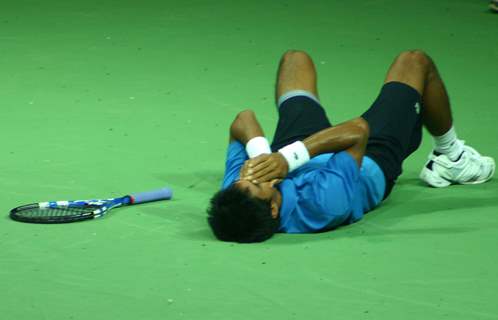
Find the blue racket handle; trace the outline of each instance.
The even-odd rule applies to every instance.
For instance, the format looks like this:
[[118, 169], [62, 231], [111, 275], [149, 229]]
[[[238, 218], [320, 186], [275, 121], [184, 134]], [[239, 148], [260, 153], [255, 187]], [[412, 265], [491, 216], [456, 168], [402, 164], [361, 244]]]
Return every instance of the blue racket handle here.
[[137, 204], [154, 201], [163, 200], [168, 200], [172, 198], [172, 190], [169, 188], [163, 188], [146, 192], [144, 192], [131, 194], [129, 195], [130, 199], [130, 204]]

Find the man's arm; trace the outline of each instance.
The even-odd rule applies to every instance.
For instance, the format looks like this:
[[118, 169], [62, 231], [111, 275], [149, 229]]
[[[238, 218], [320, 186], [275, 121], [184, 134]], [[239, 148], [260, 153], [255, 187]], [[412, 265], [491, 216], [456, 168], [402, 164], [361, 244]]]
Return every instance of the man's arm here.
[[[253, 111], [246, 110], [239, 113], [232, 122], [229, 130], [230, 144], [227, 150], [225, 166], [225, 171], [223, 179], [222, 188], [223, 189], [227, 188], [240, 178], [240, 172], [249, 156], [246, 145], [253, 143], [247, 141], [254, 141], [256, 137], [261, 137], [258, 139], [263, 139], [261, 136], [263, 132]], [[258, 151], [258, 148], [253, 148], [249, 151]]]
[[235, 118], [230, 127], [230, 143], [236, 140], [240, 142], [244, 145], [246, 145], [248, 141], [255, 137], [259, 136], [264, 137], [264, 133], [256, 117], [255, 113], [251, 110], [244, 110], [237, 114], [236, 118]]
[[356, 161], [359, 167], [361, 165], [369, 135], [369, 127], [367, 121], [360, 117], [329, 128], [324, 129], [305, 139], [303, 142], [311, 158], [319, 154], [343, 151], [348, 152]]
[[[369, 135], [369, 127], [367, 121], [360, 117], [330, 128], [324, 129], [305, 139], [303, 142], [311, 159], [319, 154], [343, 151], [348, 152], [356, 161], [359, 167], [361, 165]], [[280, 152], [276, 152], [269, 155], [262, 155], [247, 161], [247, 165], [245, 165], [241, 177], [254, 183], [258, 183], [285, 178], [288, 172], [288, 162]]]

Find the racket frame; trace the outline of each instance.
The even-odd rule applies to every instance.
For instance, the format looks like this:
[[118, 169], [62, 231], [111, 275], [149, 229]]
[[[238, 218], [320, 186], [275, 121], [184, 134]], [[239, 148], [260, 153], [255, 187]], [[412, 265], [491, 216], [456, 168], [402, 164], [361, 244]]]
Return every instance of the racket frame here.
[[[42, 202], [29, 204], [17, 207], [11, 210], [9, 215], [14, 220], [23, 222], [40, 223], [64, 223], [73, 222], [97, 218], [104, 216], [110, 210], [116, 207], [151, 202], [161, 200], [168, 200], [172, 198], [172, 189], [165, 187], [158, 189], [149, 191], [130, 194], [119, 198], [113, 198], [101, 200], [97, 199], [89, 200], [57, 201]], [[70, 215], [44, 215], [23, 216], [19, 213], [31, 209], [54, 209], [54, 210], [66, 208], [84, 208], [87, 207], [94, 207], [96, 210]]]
[[[14, 208], [10, 212], [10, 217], [14, 220], [22, 222], [41, 223], [47, 224], [56, 223], [67, 223], [92, 219], [103, 217], [108, 211], [114, 208], [130, 204], [132, 204], [131, 196], [125, 196], [120, 198], [100, 199], [84, 200], [62, 201], [52, 201], [28, 204]], [[79, 208], [83, 208], [85, 207], [92, 207], [96, 210], [81, 213], [77, 215], [59, 216], [50, 216], [26, 217], [20, 214], [24, 211], [34, 209], [48, 209]]]

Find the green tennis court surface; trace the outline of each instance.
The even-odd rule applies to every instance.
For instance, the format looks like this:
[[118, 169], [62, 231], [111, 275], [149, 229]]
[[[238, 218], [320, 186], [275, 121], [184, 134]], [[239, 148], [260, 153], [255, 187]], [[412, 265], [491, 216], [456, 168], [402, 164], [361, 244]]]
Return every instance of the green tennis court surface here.
[[[318, 67], [320, 97], [334, 124], [361, 114], [376, 97], [389, 63], [401, 50], [419, 48], [426, 50], [436, 62], [451, 94], [458, 135], [482, 153], [497, 158], [498, 15], [488, 12], [486, 1], [294, 1], [61, 1], [18, 1], [4, 1], [0, 6], [0, 156], [0, 318], [7, 320], [42, 319], [407, 319], [498, 319], [498, 179], [479, 186], [456, 186], [440, 190], [424, 187], [417, 177], [432, 144], [429, 138], [405, 165], [405, 172], [389, 200], [359, 223], [328, 233], [304, 235], [278, 235], [264, 244], [240, 245], [215, 241], [208, 228], [205, 210], [209, 199], [221, 183], [229, 123], [241, 108], [254, 108], [269, 137], [276, 125], [273, 89], [278, 59], [287, 48], [308, 50]], [[12, 222], [7, 216], [10, 209], [21, 204], [49, 200], [110, 197], [166, 186], [174, 189], [174, 200], [114, 210], [102, 220], [62, 225], [37, 225]]]

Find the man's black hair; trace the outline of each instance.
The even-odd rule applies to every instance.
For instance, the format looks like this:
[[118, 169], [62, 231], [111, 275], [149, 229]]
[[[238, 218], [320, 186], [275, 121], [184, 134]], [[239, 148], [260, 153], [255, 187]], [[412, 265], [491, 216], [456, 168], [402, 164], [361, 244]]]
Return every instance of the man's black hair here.
[[219, 240], [243, 243], [260, 242], [267, 240], [278, 230], [280, 220], [272, 218], [270, 201], [263, 200], [250, 196], [249, 193], [233, 185], [226, 189], [219, 191], [212, 197], [208, 211], [208, 221], [215, 235]]

